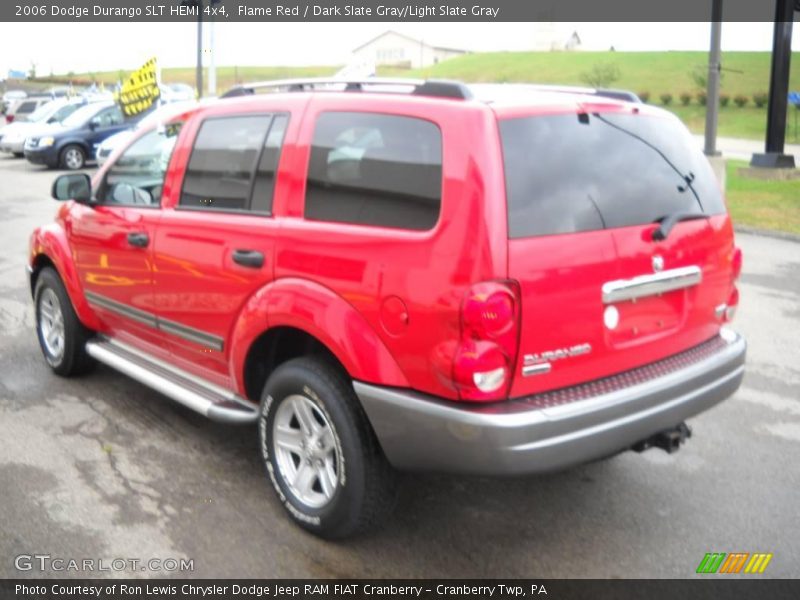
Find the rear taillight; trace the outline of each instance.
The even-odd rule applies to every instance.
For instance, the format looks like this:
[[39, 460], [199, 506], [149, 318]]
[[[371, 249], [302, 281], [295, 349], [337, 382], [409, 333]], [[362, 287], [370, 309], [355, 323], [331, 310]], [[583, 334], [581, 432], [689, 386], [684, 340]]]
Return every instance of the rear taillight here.
[[723, 316], [723, 322], [731, 322], [735, 316], [739, 302], [739, 291], [735, 285], [741, 274], [743, 263], [743, 256], [740, 248], [735, 246], [731, 260], [731, 278], [732, 290], [726, 303]]
[[507, 397], [511, 382], [517, 352], [519, 331], [519, 295], [517, 282], [504, 281], [500, 282], [484, 282], [471, 286], [464, 298], [461, 309], [461, 337], [456, 353], [453, 366], [453, 380], [458, 390], [460, 399], [471, 401], [492, 401]]
[[6, 122], [8, 123], [12, 123], [14, 119], [14, 115], [6, 115]]

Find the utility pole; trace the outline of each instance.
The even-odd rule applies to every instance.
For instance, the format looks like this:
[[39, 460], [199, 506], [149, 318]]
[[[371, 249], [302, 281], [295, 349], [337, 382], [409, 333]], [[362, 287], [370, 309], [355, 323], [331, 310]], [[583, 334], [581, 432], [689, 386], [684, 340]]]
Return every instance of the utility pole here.
[[212, 18], [209, 22], [209, 60], [208, 83], [208, 96], [217, 96], [216, 70], [215, 51], [215, 20]]
[[198, 12], [197, 29], [197, 55], [196, 62], [196, 87], [198, 98], [202, 98], [203, 94], [203, 47], [202, 24], [203, 2], [202, 0], [196, 0], [196, 4]]
[[787, 114], [792, 32], [795, 0], [776, 0], [776, 7], [771, 68], [766, 140], [764, 153], [753, 155], [750, 164], [754, 167], [779, 168], [795, 168], [795, 156], [785, 154], [785, 130]]
[[713, 0], [712, 9], [711, 39], [708, 68], [707, 87], [707, 97], [704, 153], [708, 156], [719, 156], [720, 154], [716, 147], [719, 106], [719, 99], [721, 64], [721, 37], [722, 15], [722, 0]]

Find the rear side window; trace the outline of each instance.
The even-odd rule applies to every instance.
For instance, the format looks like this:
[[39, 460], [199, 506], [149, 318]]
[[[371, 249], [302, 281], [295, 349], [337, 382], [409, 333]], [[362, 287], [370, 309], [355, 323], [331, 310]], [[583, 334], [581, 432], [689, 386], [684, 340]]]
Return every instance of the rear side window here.
[[18, 114], [32, 113], [37, 107], [37, 102], [33, 101], [21, 102], [15, 111], [17, 115]]
[[676, 119], [629, 114], [604, 114], [600, 113], [516, 118], [500, 122], [507, 192], [509, 237], [516, 238], [614, 228], [651, 223], [677, 211], [717, 214], [725, 212], [724, 202], [709, 164], [684, 126]]
[[249, 210], [261, 213], [271, 212], [274, 182], [280, 150], [288, 121], [287, 115], [250, 115], [208, 119], [204, 121], [197, 135], [186, 172], [180, 202], [181, 207], [217, 210]]
[[307, 219], [427, 231], [435, 226], [440, 212], [442, 180], [442, 146], [440, 129], [431, 122], [416, 118], [369, 113], [330, 112], [320, 115], [315, 128], [307, 179], [305, 214]]

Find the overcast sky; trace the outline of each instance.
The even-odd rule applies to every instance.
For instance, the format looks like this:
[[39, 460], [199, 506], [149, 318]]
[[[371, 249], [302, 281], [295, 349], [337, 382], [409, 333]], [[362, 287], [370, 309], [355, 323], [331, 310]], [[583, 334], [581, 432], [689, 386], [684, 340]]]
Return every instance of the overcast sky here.
[[[265, 23], [220, 23], [216, 25], [217, 65], [338, 65], [347, 63], [353, 48], [389, 29], [438, 45], [476, 51], [532, 49], [533, 24], [527, 23]], [[134, 69], [150, 57], [156, 56], [163, 67], [192, 66], [195, 60], [196, 25], [192, 23], [0, 23], [0, 74], [11, 68], [28, 71], [34, 61], [40, 74]], [[670, 50], [708, 50], [710, 30], [708, 23], [559, 23], [555, 26], [566, 36], [574, 30], [580, 34], [584, 49], [606, 50], [613, 45], [617, 51]], [[723, 27], [722, 50], [771, 50], [772, 23], [725, 23]], [[794, 49], [800, 49], [800, 34], [794, 38]]]

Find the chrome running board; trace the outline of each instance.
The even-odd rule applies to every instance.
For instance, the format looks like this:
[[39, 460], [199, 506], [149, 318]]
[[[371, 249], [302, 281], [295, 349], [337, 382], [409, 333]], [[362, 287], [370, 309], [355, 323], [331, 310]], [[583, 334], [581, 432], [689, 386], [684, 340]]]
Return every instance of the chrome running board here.
[[232, 424], [246, 424], [255, 422], [258, 417], [258, 408], [233, 392], [220, 387], [166, 363], [128, 345], [115, 340], [101, 337], [87, 342], [86, 347], [87, 353], [97, 360], [119, 371], [214, 421]]

